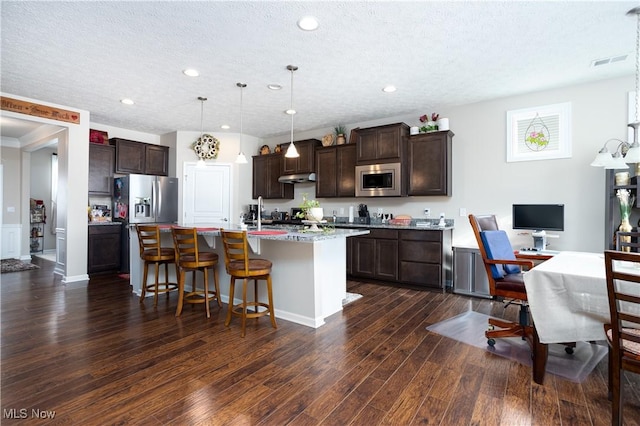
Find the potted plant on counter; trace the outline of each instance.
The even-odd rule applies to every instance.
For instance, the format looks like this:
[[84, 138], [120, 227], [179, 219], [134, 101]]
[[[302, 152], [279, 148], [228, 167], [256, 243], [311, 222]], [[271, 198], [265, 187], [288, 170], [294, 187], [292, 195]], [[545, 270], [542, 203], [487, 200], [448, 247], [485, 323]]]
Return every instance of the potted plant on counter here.
[[307, 194], [303, 194], [303, 200], [301, 206], [300, 204], [301, 211], [296, 214], [296, 218], [304, 219], [309, 220], [320, 222], [323, 218], [323, 208], [320, 207], [319, 201], [310, 199], [307, 198]]

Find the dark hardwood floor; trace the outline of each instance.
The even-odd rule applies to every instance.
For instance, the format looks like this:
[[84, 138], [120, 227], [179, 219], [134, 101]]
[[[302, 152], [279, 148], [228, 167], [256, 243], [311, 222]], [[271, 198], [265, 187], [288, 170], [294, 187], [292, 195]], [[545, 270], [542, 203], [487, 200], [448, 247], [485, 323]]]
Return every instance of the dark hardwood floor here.
[[[429, 325], [468, 310], [501, 316], [503, 305], [488, 300], [351, 281], [348, 289], [365, 295], [315, 330], [280, 319], [277, 330], [272, 329], [267, 318], [248, 322], [246, 339], [241, 337], [237, 318], [228, 329], [224, 325], [226, 306], [221, 309], [212, 304], [212, 316], [207, 321], [202, 305], [186, 308], [181, 318], [174, 317], [177, 295], [163, 296], [156, 310], [149, 299], [142, 306], [130, 292], [128, 282], [113, 276], [94, 277], [88, 284], [63, 284], [52, 275], [53, 262], [33, 259], [42, 269], [1, 275], [1, 378], [2, 424], [40, 424], [85, 425], [129, 424], [333, 425], [416, 424], [464, 425], [610, 425], [610, 403], [607, 399], [606, 358], [580, 385], [547, 373], [543, 387], [532, 382], [530, 368], [425, 330]], [[640, 425], [640, 377], [627, 373], [624, 381], [625, 425]], [[508, 307], [506, 317], [515, 318], [517, 307]], [[35, 414], [54, 417], [37, 420]]]

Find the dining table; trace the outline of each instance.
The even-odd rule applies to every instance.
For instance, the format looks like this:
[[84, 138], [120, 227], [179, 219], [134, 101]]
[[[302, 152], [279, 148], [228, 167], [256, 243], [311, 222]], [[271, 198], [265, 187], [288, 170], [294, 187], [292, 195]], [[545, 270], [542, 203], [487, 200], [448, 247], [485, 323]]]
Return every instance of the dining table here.
[[[589, 342], [606, 340], [604, 325], [610, 322], [610, 315], [604, 253], [562, 251], [523, 274], [531, 315], [541, 343]], [[633, 275], [640, 275], [639, 263], [616, 261], [613, 266], [615, 270], [622, 270]], [[621, 282], [621, 289], [629, 288], [629, 291], [637, 291], [628, 283]]]
[[598, 341], [605, 340], [603, 324], [610, 322], [604, 254], [600, 253], [561, 251], [525, 273], [524, 278], [530, 312], [541, 343], [560, 343], [584, 341]]

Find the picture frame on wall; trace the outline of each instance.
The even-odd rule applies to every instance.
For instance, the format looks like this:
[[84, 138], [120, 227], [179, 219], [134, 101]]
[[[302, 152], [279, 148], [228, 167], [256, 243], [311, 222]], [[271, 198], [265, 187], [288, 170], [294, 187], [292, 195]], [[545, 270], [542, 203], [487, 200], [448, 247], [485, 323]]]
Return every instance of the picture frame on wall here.
[[570, 158], [572, 154], [571, 147], [571, 102], [507, 111], [507, 162], [528, 161]]

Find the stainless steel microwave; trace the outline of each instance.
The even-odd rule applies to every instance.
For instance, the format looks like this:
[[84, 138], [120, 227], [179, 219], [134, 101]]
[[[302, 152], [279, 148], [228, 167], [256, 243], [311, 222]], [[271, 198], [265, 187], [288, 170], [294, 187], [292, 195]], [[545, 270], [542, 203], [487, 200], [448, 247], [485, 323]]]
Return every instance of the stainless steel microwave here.
[[385, 164], [377, 164], [356, 166], [355, 170], [356, 174], [356, 189], [355, 193], [356, 197], [402, 196], [402, 188], [401, 163], [387, 163]]

